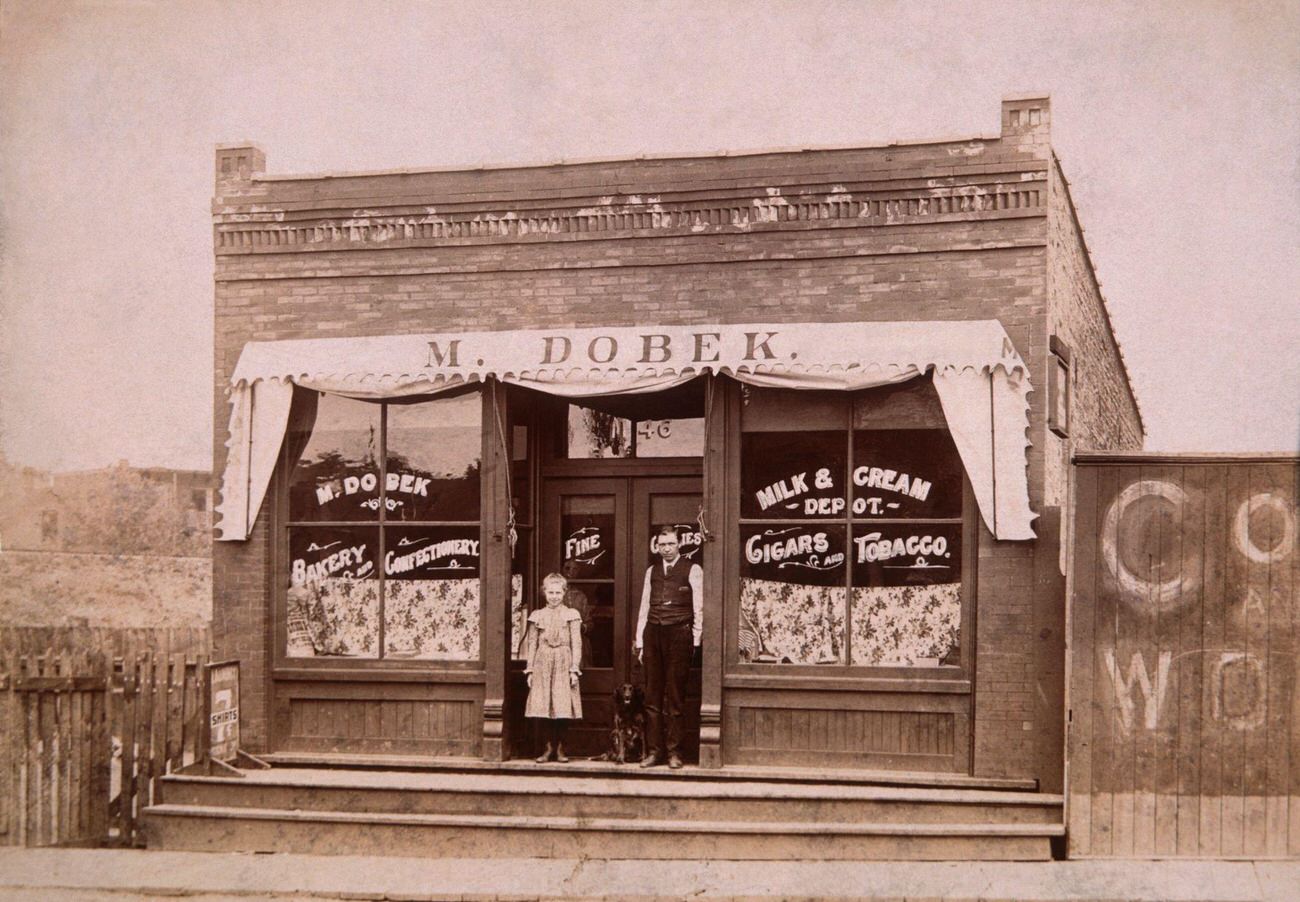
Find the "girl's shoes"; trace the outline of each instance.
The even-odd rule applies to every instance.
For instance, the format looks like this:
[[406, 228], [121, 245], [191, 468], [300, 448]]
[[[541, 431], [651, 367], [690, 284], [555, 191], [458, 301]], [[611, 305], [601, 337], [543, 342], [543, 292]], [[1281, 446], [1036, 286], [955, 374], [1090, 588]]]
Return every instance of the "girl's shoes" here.
[[[535, 759], [537, 763], [545, 763], [552, 759], [552, 747], [548, 742], [542, 754]], [[567, 761], [567, 758], [560, 758], [561, 761]]]
[[562, 745], [557, 744], [556, 748], [555, 759], [559, 763], [566, 763], [570, 760], [564, 753]]

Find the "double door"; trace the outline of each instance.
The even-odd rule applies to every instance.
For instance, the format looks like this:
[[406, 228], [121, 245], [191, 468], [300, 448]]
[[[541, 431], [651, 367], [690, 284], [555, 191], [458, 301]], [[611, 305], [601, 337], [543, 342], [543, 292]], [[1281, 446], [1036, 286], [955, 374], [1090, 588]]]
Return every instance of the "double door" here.
[[[704, 550], [697, 519], [701, 500], [701, 481], [698, 477], [620, 476], [614, 477], [549, 479], [543, 484], [538, 576], [555, 571], [567, 576], [569, 587], [567, 602], [582, 613], [584, 631], [581, 688], [584, 718], [571, 726], [567, 745], [571, 755], [596, 756], [609, 749], [615, 688], [626, 682], [644, 686], [644, 669], [632, 651], [646, 568], [659, 558], [654, 549], [658, 530], [665, 525], [676, 527], [681, 535], [681, 554], [700, 564]], [[699, 652], [693, 661], [688, 689], [685, 752], [688, 759], [697, 755], [700, 687]], [[530, 728], [522, 735], [533, 736]]]

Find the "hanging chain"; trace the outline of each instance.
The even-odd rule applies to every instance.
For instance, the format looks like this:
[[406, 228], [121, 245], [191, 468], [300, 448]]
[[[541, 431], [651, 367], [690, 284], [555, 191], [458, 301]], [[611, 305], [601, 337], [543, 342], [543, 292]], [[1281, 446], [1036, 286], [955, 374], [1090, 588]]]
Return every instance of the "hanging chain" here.
[[[708, 441], [711, 427], [716, 377], [714, 373], [709, 373], [706, 377], [704, 429], [705, 427], [705, 449], [706, 455], [708, 450]], [[706, 510], [702, 500], [697, 513], [697, 520], [702, 544], [713, 540], [713, 536], [706, 526]]]
[[501, 412], [497, 397], [497, 381], [494, 377], [491, 381], [491, 388], [493, 411], [493, 416], [504, 462], [504, 468], [508, 502], [507, 534], [512, 556], [515, 549], [518, 537], [516, 526], [517, 522], [513, 496], [510, 449], [506, 439], [504, 424], [501, 418]]

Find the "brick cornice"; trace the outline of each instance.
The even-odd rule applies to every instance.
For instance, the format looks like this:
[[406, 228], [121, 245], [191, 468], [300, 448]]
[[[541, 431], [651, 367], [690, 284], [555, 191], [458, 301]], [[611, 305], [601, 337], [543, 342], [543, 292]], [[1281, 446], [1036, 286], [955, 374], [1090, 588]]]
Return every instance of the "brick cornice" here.
[[954, 178], [912, 179], [885, 187], [870, 183], [762, 186], [668, 196], [626, 195], [568, 199], [561, 203], [532, 200], [492, 204], [464, 202], [417, 206], [404, 197], [403, 203], [342, 209], [323, 196], [308, 209], [281, 209], [266, 201], [242, 208], [218, 206], [214, 221], [215, 252], [218, 256], [377, 248], [522, 243], [609, 238], [719, 234], [843, 227], [857, 228], [1046, 215], [1047, 197], [1046, 171], [1033, 169]]

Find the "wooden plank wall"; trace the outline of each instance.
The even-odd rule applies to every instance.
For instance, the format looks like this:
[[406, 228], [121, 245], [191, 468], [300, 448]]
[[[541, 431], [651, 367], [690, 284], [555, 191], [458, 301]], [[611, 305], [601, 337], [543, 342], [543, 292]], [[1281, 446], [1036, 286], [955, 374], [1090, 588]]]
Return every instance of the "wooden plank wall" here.
[[869, 768], [962, 773], [969, 771], [970, 739], [969, 697], [965, 694], [856, 692], [732, 687], [724, 709], [724, 745], [728, 764], [848, 768]]
[[156, 797], [158, 778], [199, 759], [205, 703], [201, 691], [210, 638], [206, 629], [117, 629], [0, 627], [0, 845], [136, 845], [140, 812]]
[[1256, 459], [1140, 456], [1107, 459], [1097, 456], [1078, 461], [1075, 470], [1075, 520], [1070, 612], [1067, 784], [1068, 849], [1072, 857], [1288, 858], [1300, 856], [1300, 717], [1296, 689], [1300, 618], [1297, 537], [1297, 471], [1300, 459], [1264, 455]]

